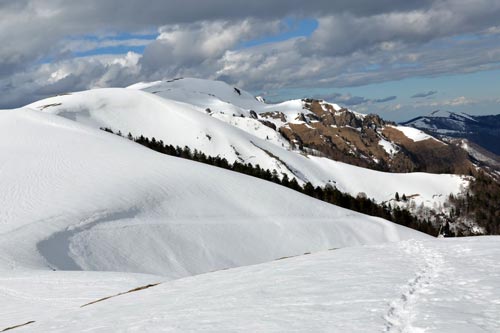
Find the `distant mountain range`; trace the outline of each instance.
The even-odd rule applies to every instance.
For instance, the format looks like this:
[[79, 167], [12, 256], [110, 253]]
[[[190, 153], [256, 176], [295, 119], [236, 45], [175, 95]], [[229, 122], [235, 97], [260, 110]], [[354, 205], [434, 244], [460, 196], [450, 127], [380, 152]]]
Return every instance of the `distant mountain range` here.
[[426, 116], [421, 116], [402, 123], [402, 125], [417, 128], [441, 139], [449, 142], [453, 142], [465, 149], [471, 156], [477, 160], [491, 165], [500, 166], [500, 115], [473, 116], [465, 113], [456, 113], [445, 111], [437, 110]]

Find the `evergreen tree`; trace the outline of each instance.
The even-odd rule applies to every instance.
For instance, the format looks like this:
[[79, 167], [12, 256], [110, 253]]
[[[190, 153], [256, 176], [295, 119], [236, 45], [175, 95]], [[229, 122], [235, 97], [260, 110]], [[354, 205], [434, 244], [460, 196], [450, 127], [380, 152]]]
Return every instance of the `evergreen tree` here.
[[314, 195], [314, 189], [313, 185], [309, 182], [308, 182], [304, 185], [303, 189], [303, 193], [307, 195], [312, 196]]

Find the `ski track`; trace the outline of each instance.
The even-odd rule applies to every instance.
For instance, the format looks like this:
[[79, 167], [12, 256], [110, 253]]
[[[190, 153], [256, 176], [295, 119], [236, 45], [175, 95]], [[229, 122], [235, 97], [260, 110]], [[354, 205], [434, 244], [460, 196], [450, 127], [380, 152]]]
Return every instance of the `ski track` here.
[[432, 249], [426, 246], [423, 242], [415, 240], [401, 242], [399, 246], [405, 253], [416, 258], [415, 262], [420, 262], [419, 267], [414, 278], [401, 288], [401, 296], [390, 303], [388, 311], [384, 317], [386, 322], [385, 327], [385, 332], [411, 333], [426, 332], [423, 328], [416, 327], [413, 323], [416, 313], [415, 309], [418, 303], [421, 294], [435, 287], [436, 278], [440, 275], [444, 262], [443, 256], [438, 251], [436, 247]]

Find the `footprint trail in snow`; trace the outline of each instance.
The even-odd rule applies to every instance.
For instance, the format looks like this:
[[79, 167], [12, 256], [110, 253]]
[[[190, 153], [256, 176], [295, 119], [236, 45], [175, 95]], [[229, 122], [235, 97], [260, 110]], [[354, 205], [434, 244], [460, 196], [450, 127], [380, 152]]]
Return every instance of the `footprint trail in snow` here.
[[435, 280], [439, 277], [444, 261], [443, 256], [438, 252], [437, 248], [427, 248], [423, 242], [415, 240], [411, 240], [399, 243], [401, 250], [418, 259], [416, 261], [421, 263], [418, 268], [415, 277], [410, 280], [407, 285], [403, 286], [401, 290], [401, 296], [397, 299], [391, 302], [388, 312], [385, 316], [386, 323], [385, 332], [424, 332], [424, 329], [414, 326], [415, 308], [422, 294], [435, 287]]

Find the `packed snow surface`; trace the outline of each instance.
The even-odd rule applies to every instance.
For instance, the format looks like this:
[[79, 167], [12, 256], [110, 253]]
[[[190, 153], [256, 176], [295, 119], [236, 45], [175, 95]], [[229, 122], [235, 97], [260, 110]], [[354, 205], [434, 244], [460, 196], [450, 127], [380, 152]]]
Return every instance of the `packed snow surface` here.
[[[125, 285], [122, 292], [126, 292], [134, 278], [126, 276], [116, 286], [116, 277], [102, 275], [103, 280], [96, 285], [89, 285], [85, 276], [78, 280], [68, 273], [50, 272], [40, 277], [12, 276], [5, 277], [6, 287], [2, 311], [9, 311], [8, 302], [13, 301], [21, 308], [25, 307], [29, 310], [25, 315], [15, 314], [19, 324], [33, 320], [32, 324], [19, 328], [18, 332], [78, 332], [82, 331], [113, 332], [119, 331], [184, 332], [208, 331], [215, 332], [405, 332], [500, 332], [500, 269], [497, 262], [500, 255], [500, 237], [480, 237], [475, 238], [444, 240], [411, 240], [394, 243], [341, 249], [206, 274], [162, 283], [145, 289], [116, 296], [82, 307], [94, 295], [103, 293], [106, 283], [109, 289], [108, 296], [116, 295], [118, 287]], [[30, 287], [38, 284], [38, 278], [43, 279], [43, 284], [55, 291], [49, 295], [43, 290]], [[150, 277], [142, 277], [144, 283], [162, 282]], [[30, 310], [37, 304], [46, 307], [39, 313]], [[29, 286], [25, 292], [21, 286]]]

